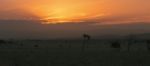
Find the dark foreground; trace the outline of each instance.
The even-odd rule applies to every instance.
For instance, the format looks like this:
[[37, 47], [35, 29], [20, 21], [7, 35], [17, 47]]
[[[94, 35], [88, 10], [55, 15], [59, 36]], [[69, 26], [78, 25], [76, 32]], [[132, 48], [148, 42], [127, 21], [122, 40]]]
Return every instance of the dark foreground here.
[[[9, 44], [5, 45], [1, 45], [0, 52], [0, 66], [150, 66], [150, 53], [146, 47], [147, 47], [145, 43], [137, 43], [131, 46], [129, 51], [128, 49], [127, 51], [126, 43], [122, 43], [122, 44], [121, 48], [111, 48], [109, 43], [101, 42], [89, 42], [85, 44], [88, 44], [88, 47], [84, 48], [84, 52], [83, 50], [83, 46], [82, 42], [72, 42], [74, 43], [67, 42], [67, 44], [65, 40], [65, 42], [56, 42], [58, 43], [53, 42], [49, 43], [50, 42], [33, 42], [15, 43], [10, 45]], [[5, 47], [6, 45], [7, 47]], [[7, 46], [11, 46], [9, 47]]]

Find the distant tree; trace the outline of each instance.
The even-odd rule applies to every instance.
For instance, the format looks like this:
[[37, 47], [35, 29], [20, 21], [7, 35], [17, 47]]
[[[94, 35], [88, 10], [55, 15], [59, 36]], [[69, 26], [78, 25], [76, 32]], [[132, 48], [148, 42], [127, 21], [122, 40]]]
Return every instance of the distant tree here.
[[35, 48], [36, 46], [36, 48], [40, 46], [36, 45], [34, 45]]
[[128, 51], [130, 51], [130, 48], [133, 43], [134, 43], [135, 36], [131, 34], [131, 35], [128, 36]]
[[87, 46], [88, 49], [88, 45], [85, 44], [90, 40], [91, 40], [91, 36], [87, 34], [84, 34], [82, 35], [84, 40], [82, 46], [82, 54], [85, 50], [85, 46]]
[[120, 48], [120, 43], [117, 41], [113, 42], [112, 41], [111, 46], [114, 48]]
[[3, 44], [7, 42], [3, 40], [0, 40], [0, 44]]
[[147, 40], [147, 49], [150, 50], [150, 40]]
[[87, 34], [83, 34], [84, 41], [85, 40], [90, 40], [91, 38], [91, 36]]

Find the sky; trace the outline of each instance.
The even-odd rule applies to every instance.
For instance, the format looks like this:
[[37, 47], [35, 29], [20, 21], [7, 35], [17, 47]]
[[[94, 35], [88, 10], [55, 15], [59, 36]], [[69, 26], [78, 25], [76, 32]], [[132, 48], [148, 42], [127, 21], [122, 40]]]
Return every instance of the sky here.
[[53, 21], [58, 22], [76, 21], [80, 22], [85, 21], [90, 21], [107, 22], [128, 22], [136, 22], [145, 21], [146, 22], [150, 21], [150, 4], [149, 6], [150, 1], [148, 0], [114, 0], [116, 1], [112, 0], [0, 0], [0, 19], [27, 19], [25, 20], [32, 19], [38, 19], [47, 20], [53, 22]]
[[[124, 25], [129, 23], [137, 25], [138, 23], [138, 27], [132, 27], [130, 28], [135, 28], [130, 32], [134, 31], [135, 32], [142, 32], [140, 31], [147, 32], [148, 27], [144, 27], [143, 24], [140, 27], [139, 22], [141, 25], [141, 21], [145, 26], [145, 23], [150, 23], [150, 0], [0, 0], [0, 23], [1, 21], [0, 28], [0, 36], [11, 38], [16, 37], [20, 37], [20, 36], [24, 37], [26, 35], [31, 35], [34, 37], [43, 37], [43, 38], [48, 36], [59, 37], [66, 37], [67, 33], [69, 33], [69, 37], [73, 35], [79, 35], [86, 32], [96, 36], [100, 34], [102, 35], [108, 32], [115, 31], [119, 33], [122, 32], [118, 30], [121, 30], [125, 28], [125, 27], [120, 26], [120, 25]], [[115, 26], [119, 24], [119, 25], [120, 27], [111, 28], [107, 25], [113, 25]], [[23, 34], [19, 33], [22, 31], [26, 33]], [[103, 28], [107, 26], [109, 29]], [[127, 30], [128, 26], [127, 24], [126, 28]], [[30, 28], [28, 27], [26, 26], [30, 26]], [[37, 29], [35, 28], [39, 28], [39, 30]], [[70, 24], [65, 24], [68, 23]], [[63, 34], [65, 35], [60, 35]]]

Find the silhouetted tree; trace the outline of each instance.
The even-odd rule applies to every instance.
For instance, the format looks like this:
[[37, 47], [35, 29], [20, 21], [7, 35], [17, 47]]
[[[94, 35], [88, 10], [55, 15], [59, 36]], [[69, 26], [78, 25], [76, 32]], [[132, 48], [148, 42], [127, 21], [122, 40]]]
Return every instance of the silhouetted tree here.
[[150, 50], [150, 40], [147, 40], [147, 49]]
[[130, 35], [128, 37], [128, 51], [130, 51], [130, 47], [132, 44], [133, 42], [134, 44], [134, 37], [136, 36]]
[[7, 42], [3, 40], [0, 40], [0, 44], [3, 44]]
[[40, 46], [36, 45], [34, 45], [35, 48], [36, 46], [36, 48]]
[[120, 48], [120, 43], [117, 41], [113, 42], [112, 42], [111, 46], [114, 48]]
[[87, 34], [83, 34], [84, 41], [85, 40], [90, 40], [91, 38], [91, 36]]
[[84, 41], [83, 39], [82, 50], [82, 54], [85, 50], [85, 46], [87, 46], [87, 47], [89, 46], [85, 44], [91, 39], [91, 36], [87, 34], [83, 34], [83, 37]]

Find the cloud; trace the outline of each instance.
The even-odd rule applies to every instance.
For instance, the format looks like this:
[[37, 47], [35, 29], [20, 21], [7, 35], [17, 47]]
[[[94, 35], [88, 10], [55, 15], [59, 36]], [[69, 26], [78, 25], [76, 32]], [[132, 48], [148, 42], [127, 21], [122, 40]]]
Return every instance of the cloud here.
[[[4, 19], [5, 18], [10, 19], [14, 18], [15, 19], [21, 19], [28, 18], [28, 19], [32, 18], [36, 19], [40, 19], [40, 17], [47, 16], [53, 11], [50, 11], [56, 8], [54, 7], [61, 8], [65, 8], [67, 12], [64, 13], [73, 14], [71, 15], [66, 15], [69, 16], [75, 15], [79, 13], [83, 13], [88, 14], [85, 16], [87, 17], [80, 20], [85, 20], [85, 22], [93, 21], [100, 22], [100, 23], [103, 22], [136, 22], [143, 21], [147, 22], [150, 21], [150, 4], [149, 6], [150, 1], [148, 0], [116, 0], [118, 1], [110, 0], [74, 0], [38, 0], [0, 0], [0, 19]], [[78, 11], [81, 10], [81, 12]], [[102, 16], [97, 16], [100, 15]], [[60, 15], [62, 15], [61, 13]]]

